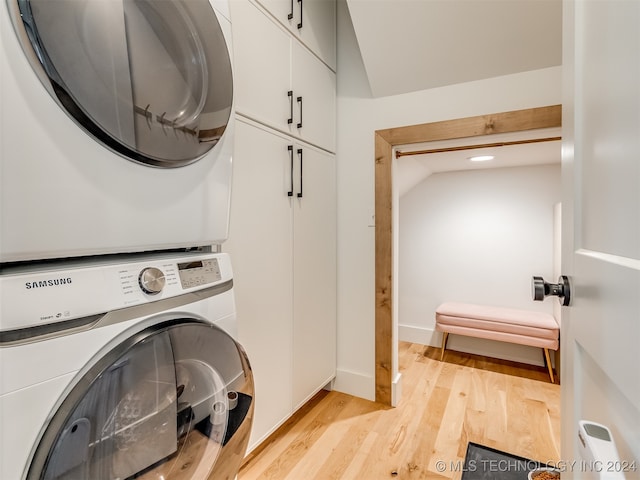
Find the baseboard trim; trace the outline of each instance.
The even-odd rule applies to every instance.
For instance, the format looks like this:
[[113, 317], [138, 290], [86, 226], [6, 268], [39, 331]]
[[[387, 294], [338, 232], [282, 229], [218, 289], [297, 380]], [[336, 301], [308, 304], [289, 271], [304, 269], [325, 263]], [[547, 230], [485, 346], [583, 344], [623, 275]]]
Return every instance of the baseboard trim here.
[[396, 407], [401, 400], [402, 392], [402, 383], [401, 385], [402, 373], [397, 373], [392, 383], [392, 393], [391, 406]]
[[373, 375], [368, 375], [361, 373], [339, 369], [337, 371], [335, 380], [333, 384], [333, 390], [358, 397], [373, 401], [375, 401], [375, 379]]
[[440, 347], [440, 333], [434, 331], [434, 329], [414, 326], [406, 325], [398, 325], [398, 336], [399, 340], [424, 345], [435, 346]]

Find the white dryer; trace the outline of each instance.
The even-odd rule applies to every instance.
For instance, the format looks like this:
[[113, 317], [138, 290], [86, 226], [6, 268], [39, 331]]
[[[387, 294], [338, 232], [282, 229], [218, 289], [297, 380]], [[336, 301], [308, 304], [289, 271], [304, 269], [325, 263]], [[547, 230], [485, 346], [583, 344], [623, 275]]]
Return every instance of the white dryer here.
[[252, 371], [244, 350], [235, 340], [235, 311], [232, 271], [227, 254], [193, 254], [176, 257], [151, 255], [141, 258], [82, 263], [4, 267], [0, 276], [2, 309], [0, 319], [0, 479], [107, 479], [234, 478], [246, 451], [253, 416], [254, 394]]
[[3, 0], [0, 9], [0, 263], [114, 253], [152, 251], [218, 244], [227, 238], [233, 135], [233, 79], [231, 61], [231, 24], [226, 0], [136, 0], [114, 1], [76, 0]]

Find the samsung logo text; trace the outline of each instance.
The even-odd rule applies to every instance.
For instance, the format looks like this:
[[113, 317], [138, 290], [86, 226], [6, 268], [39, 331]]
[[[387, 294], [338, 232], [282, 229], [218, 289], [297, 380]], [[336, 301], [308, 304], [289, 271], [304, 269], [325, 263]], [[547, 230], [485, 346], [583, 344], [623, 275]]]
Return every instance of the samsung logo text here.
[[69, 276], [65, 278], [60, 278], [43, 280], [39, 281], [29, 282], [25, 282], [25, 289], [32, 289], [49, 287], [58, 286], [72, 284], [72, 280]]

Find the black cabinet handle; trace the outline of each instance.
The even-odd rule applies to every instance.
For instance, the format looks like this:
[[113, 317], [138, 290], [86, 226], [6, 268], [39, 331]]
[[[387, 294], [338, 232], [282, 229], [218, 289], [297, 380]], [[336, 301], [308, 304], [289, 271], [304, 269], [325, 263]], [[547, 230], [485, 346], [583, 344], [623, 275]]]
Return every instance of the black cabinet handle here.
[[300, 160], [300, 187], [299, 191], [297, 194], [298, 199], [303, 197], [303, 150], [298, 148], [297, 152]]
[[293, 17], [294, 1], [295, 0], [291, 0], [290, 14], [289, 12], [288, 16], [288, 18], [290, 21]]
[[302, 14], [303, 16], [303, 5], [302, 0], [298, 0], [298, 1], [300, 8], [300, 21], [297, 26], [298, 30], [302, 29], [303, 25]]
[[302, 120], [302, 112], [303, 108], [302, 101], [302, 97], [300, 96], [297, 97], [297, 102], [299, 105], [299, 121], [297, 124], [297, 128], [302, 128], [303, 125]]
[[294, 163], [293, 152], [293, 145], [288, 145], [287, 149], [288, 148], [290, 160], [290, 189], [287, 193], [288, 196], [291, 197], [293, 196], [294, 183], [293, 178]]
[[287, 120], [288, 125], [293, 123], [293, 90], [292, 92], [291, 90], [287, 92], [288, 98], [289, 96], [290, 112], [290, 116]]

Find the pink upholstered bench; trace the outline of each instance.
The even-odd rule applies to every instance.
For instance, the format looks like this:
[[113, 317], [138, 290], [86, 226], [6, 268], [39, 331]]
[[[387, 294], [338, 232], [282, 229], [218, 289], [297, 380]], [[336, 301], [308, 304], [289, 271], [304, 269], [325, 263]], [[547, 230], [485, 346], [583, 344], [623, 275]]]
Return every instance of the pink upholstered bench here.
[[552, 383], [554, 383], [554, 376], [549, 354], [549, 350], [557, 350], [559, 343], [559, 327], [555, 319], [552, 315], [539, 312], [464, 303], [447, 302], [440, 305], [436, 310], [436, 330], [443, 333], [441, 356], [443, 361], [448, 334], [456, 334], [520, 344], [542, 348], [544, 352], [544, 357]]

